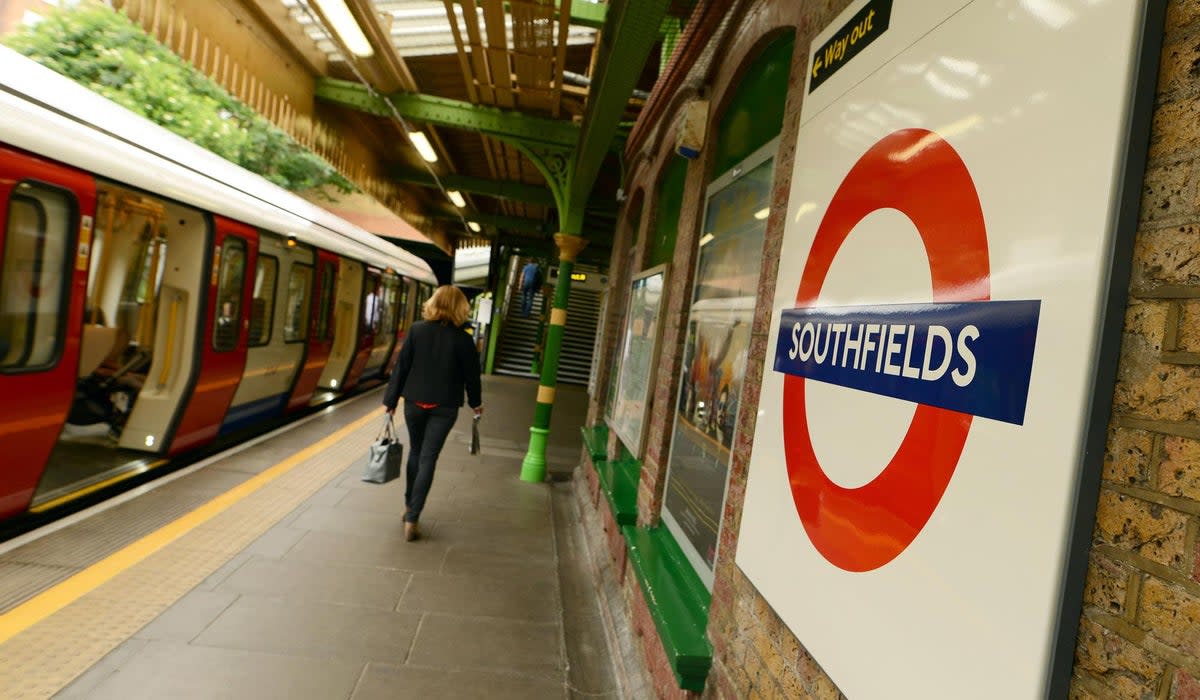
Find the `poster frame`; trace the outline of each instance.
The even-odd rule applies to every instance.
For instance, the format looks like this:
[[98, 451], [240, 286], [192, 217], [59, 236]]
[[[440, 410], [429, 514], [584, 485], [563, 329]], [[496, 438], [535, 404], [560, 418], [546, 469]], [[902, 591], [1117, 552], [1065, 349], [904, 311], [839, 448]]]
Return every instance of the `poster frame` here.
[[[661, 515], [662, 522], [679, 546], [686, 559], [710, 592], [715, 582], [715, 564], [721, 557], [721, 531], [724, 526], [724, 518], [719, 516], [714, 557], [714, 567], [710, 568], [693, 546], [683, 529], [667, 507], [667, 500], [672, 478], [672, 453], [674, 449], [676, 426], [679, 416], [678, 408], [684, 387], [681, 379], [670, 408], [671, 412], [668, 452], [665, 462], [663, 496]], [[779, 164], [777, 160], [782, 133], [773, 138], [729, 169], [711, 181], [706, 188], [703, 203], [704, 220], [701, 230], [707, 230], [709, 202], [714, 196], [754, 169], [768, 161], [772, 161], [772, 182], [774, 182]], [[696, 305], [695, 294], [698, 274], [702, 258], [698, 250], [692, 265], [692, 287], [688, 290], [689, 298], [681, 322], [685, 343], [680, 352], [686, 351], [687, 336], [692, 320], [692, 309]], [[719, 514], [723, 514], [728, 498], [730, 461], [727, 461], [725, 478]], [[736, 444], [739, 419], [735, 416], [733, 440]], [[763, 270], [760, 257], [760, 266], [758, 272], [760, 284]], [[739, 414], [744, 405], [739, 396], [738, 408]], [[760, 294], [756, 292], [754, 304], [758, 303]], [[703, 239], [698, 239], [696, 246], [703, 246]], [[742, 391], [747, 389], [743, 376]]]
[[[606, 403], [605, 421], [635, 458], [640, 459], [649, 425], [647, 418], [649, 414], [649, 405], [653, 397], [653, 376], [657, 367], [662, 337], [662, 319], [665, 305], [669, 292], [669, 263], [664, 263], [633, 274], [626, 288], [620, 339], [617, 349], [618, 366], [609, 399]], [[642, 399], [641, 415], [635, 433], [625, 433], [614, 419], [620, 400], [620, 390], [627, 366], [624, 360], [627, 340], [630, 336], [630, 327], [635, 287], [639, 282], [661, 275], [663, 288], [654, 316], [655, 327], [653, 340], [651, 344], [651, 359], [647, 366], [648, 375], [645, 379], [646, 395]]]

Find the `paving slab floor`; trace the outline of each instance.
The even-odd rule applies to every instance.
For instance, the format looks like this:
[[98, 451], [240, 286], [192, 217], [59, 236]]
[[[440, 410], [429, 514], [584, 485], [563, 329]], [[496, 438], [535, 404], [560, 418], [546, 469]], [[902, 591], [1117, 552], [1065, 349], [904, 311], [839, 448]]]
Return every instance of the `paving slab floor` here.
[[[409, 698], [624, 698], [614, 671], [596, 602], [587, 591], [587, 559], [565, 545], [577, 538], [571, 485], [551, 479], [536, 485], [518, 480], [537, 388], [537, 381], [485, 376], [481, 455], [468, 454], [471, 420], [465, 408], [444, 449], [421, 523], [423, 538], [413, 543], [403, 541], [403, 478], [381, 486], [360, 481], [363, 459], [357, 459], [227, 562], [54, 696], [61, 699], [266, 698], [363, 700]], [[209, 488], [249, 478], [337, 428], [331, 423], [286, 433], [245, 450], [201, 477]], [[586, 396], [583, 390], [560, 386], [548, 455], [551, 474], [568, 475], [578, 462]], [[379, 391], [350, 403], [338, 421], [349, 424], [379, 409]]]

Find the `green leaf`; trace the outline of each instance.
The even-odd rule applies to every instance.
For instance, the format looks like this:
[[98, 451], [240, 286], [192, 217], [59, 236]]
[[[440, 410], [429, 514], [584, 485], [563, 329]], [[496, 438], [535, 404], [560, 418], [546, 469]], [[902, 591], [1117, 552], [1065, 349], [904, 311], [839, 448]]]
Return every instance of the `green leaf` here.
[[357, 189], [324, 160], [299, 145], [292, 138], [150, 36], [124, 14], [101, 5], [85, 4], [53, 10], [38, 24], [26, 27], [0, 41], [9, 47], [212, 152], [293, 192], [331, 185], [346, 193]]

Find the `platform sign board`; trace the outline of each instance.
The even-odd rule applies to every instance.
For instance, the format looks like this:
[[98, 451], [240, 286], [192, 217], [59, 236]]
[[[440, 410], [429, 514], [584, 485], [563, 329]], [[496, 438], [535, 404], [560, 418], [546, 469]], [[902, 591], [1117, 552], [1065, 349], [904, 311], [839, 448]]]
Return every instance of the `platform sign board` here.
[[1069, 674], [1124, 303], [1124, 274], [1138, 201], [1162, 4], [1121, 0], [1038, 2], [1015, 0], [864, 0], [854, 3], [813, 40], [736, 559], [739, 566], [845, 694], [855, 700], [951, 698], [1038, 698], [1062, 692]]

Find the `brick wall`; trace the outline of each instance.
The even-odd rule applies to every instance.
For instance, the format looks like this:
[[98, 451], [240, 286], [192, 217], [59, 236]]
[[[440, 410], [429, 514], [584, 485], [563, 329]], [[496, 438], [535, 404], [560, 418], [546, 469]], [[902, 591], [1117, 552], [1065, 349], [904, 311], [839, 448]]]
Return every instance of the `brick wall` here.
[[[1080, 699], [1200, 700], [1200, 159], [1200, 0], [1170, 0], [1139, 230], [1137, 234], [1125, 329], [1079, 631], [1071, 697]], [[849, 3], [845, 0], [784, 3], [756, 0], [735, 5], [736, 25], [714, 39], [724, 60], [688, 79], [708, 86], [715, 106], [764, 39], [784, 26], [797, 32], [797, 52], [779, 152], [771, 217], [768, 221], [756, 317], [725, 511], [708, 630], [714, 649], [714, 663], [704, 694], [705, 698], [842, 698], [837, 688], [734, 563], [763, 360], [768, 349], [769, 303], [775, 284], [791, 170], [797, 156], [795, 147], [808, 47], [813, 35]], [[683, 309], [690, 297], [695, 248], [696, 217], [708, 167], [704, 156], [690, 167], [659, 372], [639, 505], [640, 522], [657, 521], [684, 333]], [[634, 577], [624, 577], [630, 618], [642, 636], [645, 656], [660, 696], [678, 696]], [[646, 186], [648, 211], [654, 206], [651, 183], [662, 162], [655, 154], [640, 161], [633, 176]]]
[[1200, 1], [1176, 0], [1169, 4], [1139, 228], [1135, 245], [1129, 301], [1084, 600], [1072, 689], [1073, 698], [1153, 698], [1157, 700], [1200, 700], [1200, 422], [1200, 305], [1200, 192], [1196, 181], [1200, 166]]

